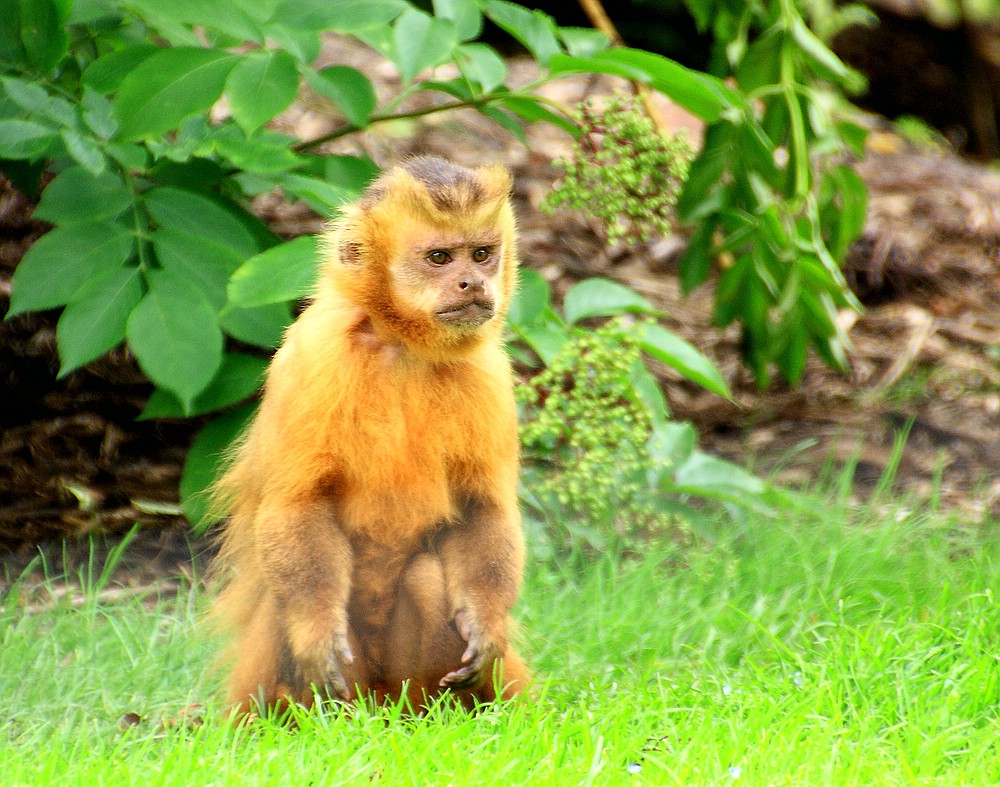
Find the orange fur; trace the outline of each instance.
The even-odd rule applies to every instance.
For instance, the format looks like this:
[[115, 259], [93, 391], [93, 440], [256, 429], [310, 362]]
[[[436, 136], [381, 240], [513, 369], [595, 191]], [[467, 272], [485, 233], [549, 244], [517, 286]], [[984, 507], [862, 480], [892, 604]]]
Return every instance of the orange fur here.
[[[260, 409], [217, 490], [227, 516], [218, 563], [225, 583], [215, 608], [230, 635], [228, 699], [247, 713], [254, 703], [311, 702], [315, 692], [350, 700], [360, 693], [399, 699], [405, 682], [415, 708], [449, 688], [466, 704], [494, 698], [494, 673], [500, 669], [508, 697], [528, 682], [527, 667], [507, 643], [508, 615], [521, 581], [523, 547], [516, 496], [518, 445], [511, 372], [499, 338], [516, 277], [515, 225], [509, 201], [510, 175], [501, 168], [462, 169], [438, 159], [418, 159], [379, 178], [325, 237], [327, 256], [314, 299], [290, 329], [270, 368]], [[429, 252], [448, 249], [448, 264], [432, 264]], [[488, 249], [486, 263], [473, 258]]]

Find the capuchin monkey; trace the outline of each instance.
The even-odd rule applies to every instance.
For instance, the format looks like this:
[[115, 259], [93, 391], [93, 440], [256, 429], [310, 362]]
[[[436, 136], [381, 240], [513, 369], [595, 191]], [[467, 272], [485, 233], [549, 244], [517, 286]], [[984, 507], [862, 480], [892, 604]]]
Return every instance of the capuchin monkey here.
[[509, 614], [521, 584], [524, 548], [516, 495], [519, 447], [511, 369], [502, 345], [503, 321], [517, 280], [516, 231], [510, 198], [512, 178], [504, 167], [463, 168], [437, 157], [416, 158], [382, 175], [324, 236], [326, 257], [314, 297], [290, 329], [269, 369], [261, 406], [215, 490], [219, 509], [226, 517], [216, 569], [224, 585], [213, 611], [232, 642], [221, 661], [228, 670], [227, 698], [242, 713], [295, 703], [310, 707], [316, 699], [398, 701], [404, 694], [415, 710], [425, 709], [441, 692], [451, 692], [467, 707], [520, 693], [530, 680], [527, 667], [508, 642]]

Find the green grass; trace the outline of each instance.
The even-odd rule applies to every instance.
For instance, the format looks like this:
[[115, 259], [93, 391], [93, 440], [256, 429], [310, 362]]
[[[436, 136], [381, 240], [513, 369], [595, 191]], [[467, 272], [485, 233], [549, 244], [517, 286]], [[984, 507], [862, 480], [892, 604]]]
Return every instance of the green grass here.
[[[221, 723], [204, 673], [213, 649], [196, 626], [204, 595], [192, 589], [164, 602], [101, 601], [93, 588], [76, 607], [65, 601], [36, 607], [9, 597], [0, 611], [0, 782], [6, 785], [250, 785], [259, 784], [514, 785], [643, 784], [861, 785], [904, 784], [983, 785], [1000, 783], [1000, 547], [996, 525], [963, 526], [945, 516], [853, 511], [832, 503], [817, 521], [753, 520], [719, 544], [630, 560], [608, 557], [572, 566], [532, 565], [518, 613], [523, 639], [540, 678], [535, 702], [489, 708], [475, 716], [440, 706], [423, 719], [403, 718], [393, 709], [304, 715], [296, 733], [266, 720], [243, 732]], [[208, 722], [199, 727], [164, 725], [191, 703], [205, 703]], [[139, 724], [123, 730], [119, 722], [127, 712], [141, 715]]]

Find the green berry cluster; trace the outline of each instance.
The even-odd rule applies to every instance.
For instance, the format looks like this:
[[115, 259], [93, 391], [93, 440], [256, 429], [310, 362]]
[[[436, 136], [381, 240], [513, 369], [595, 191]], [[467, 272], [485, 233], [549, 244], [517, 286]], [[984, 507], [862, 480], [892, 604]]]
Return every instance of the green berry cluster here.
[[631, 383], [634, 366], [642, 361], [636, 332], [619, 320], [612, 320], [596, 330], [576, 334], [546, 369], [518, 388], [517, 396], [523, 412], [521, 438], [526, 460], [543, 469], [534, 491], [539, 498], [553, 501], [561, 516], [569, 516], [581, 523], [620, 530], [632, 519], [646, 521], [648, 512], [642, 502], [649, 459], [646, 447], [651, 431], [651, 417], [634, 395]]
[[670, 235], [673, 211], [695, 151], [682, 132], [672, 136], [661, 133], [631, 97], [614, 94], [603, 109], [586, 102], [579, 106], [577, 116], [582, 132], [570, 157], [555, 162], [564, 172], [563, 177], [542, 204], [542, 209], [549, 213], [562, 206], [583, 211], [603, 222], [609, 244], [621, 241], [629, 245], [647, 242], [654, 235]]

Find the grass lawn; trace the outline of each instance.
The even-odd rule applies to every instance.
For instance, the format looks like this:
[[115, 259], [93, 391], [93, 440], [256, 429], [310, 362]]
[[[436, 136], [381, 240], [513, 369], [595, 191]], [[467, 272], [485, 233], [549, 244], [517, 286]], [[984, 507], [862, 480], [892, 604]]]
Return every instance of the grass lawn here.
[[[831, 503], [819, 521], [797, 522], [795, 517], [749, 521], [719, 543], [632, 559], [602, 557], [586, 565], [531, 565], [518, 612], [525, 646], [540, 677], [537, 701], [490, 708], [474, 716], [443, 706], [422, 719], [403, 718], [393, 709], [305, 715], [296, 733], [265, 720], [242, 732], [217, 721], [220, 710], [204, 674], [213, 650], [196, 625], [207, 598], [195, 589], [165, 601], [102, 601], [93, 589], [82, 603], [25, 604], [11, 595], [0, 609], [0, 783], [7, 785], [365, 785], [583, 785], [650, 784], [778, 785], [905, 784], [976, 785], [1000, 784], [1000, 526], [965, 527], [945, 516], [859, 511]], [[172, 726], [169, 722], [191, 703], [205, 703], [206, 724]], [[128, 713], [141, 717], [132, 727], [121, 722]]]

